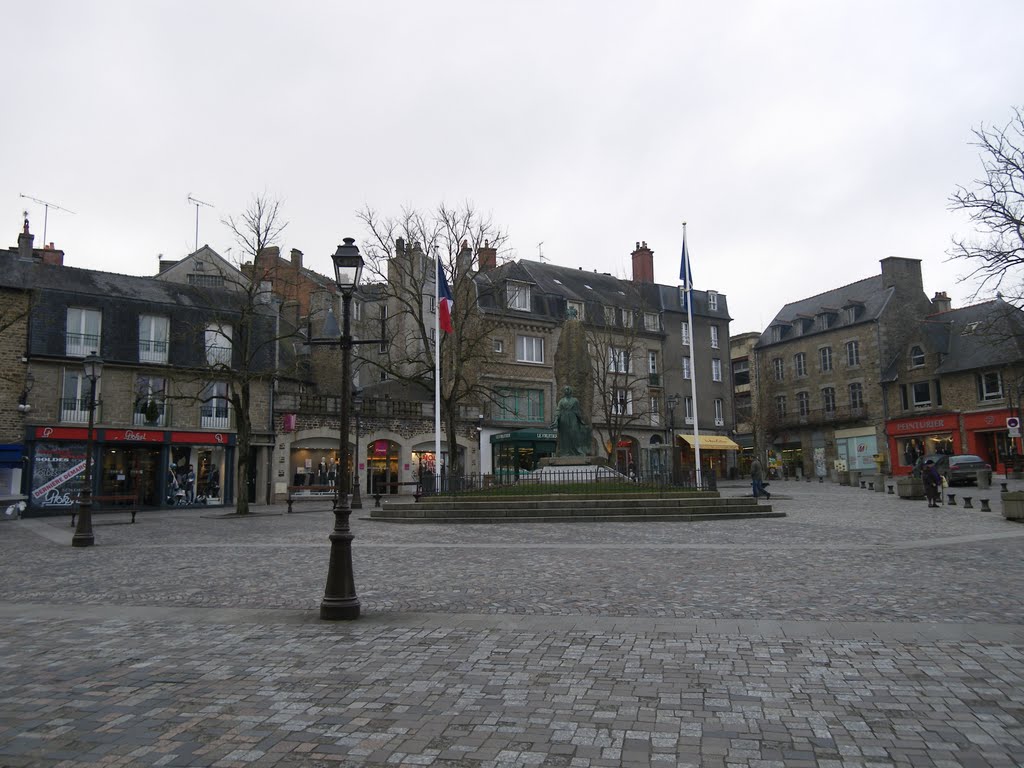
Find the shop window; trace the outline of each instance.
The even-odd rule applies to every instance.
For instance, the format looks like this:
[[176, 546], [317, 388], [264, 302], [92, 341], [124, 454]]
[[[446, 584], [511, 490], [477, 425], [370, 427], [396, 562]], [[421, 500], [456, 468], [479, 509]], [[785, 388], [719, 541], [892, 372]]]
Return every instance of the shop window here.
[[101, 349], [101, 336], [102, 314], [100, 310], [71, 307], [67, 309], [67, 319], [65, 352], [67, 356], [78, 357], [85, 357], [93, 352], [99, 353]]
[[1001, 375], [999, 371], [991, 371], [977, 374], [976, 377], [978, 397], [978, 401], [984, 401], [999, 400], [1003, 398]]

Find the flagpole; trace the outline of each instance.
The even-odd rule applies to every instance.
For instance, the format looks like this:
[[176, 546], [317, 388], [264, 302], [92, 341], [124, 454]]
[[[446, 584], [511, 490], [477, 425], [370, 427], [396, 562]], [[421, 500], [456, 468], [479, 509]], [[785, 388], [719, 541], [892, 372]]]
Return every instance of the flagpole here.
[[688, 325], [690, 333], [689, 357], [691, 397], [693, 406], [693, 430], [695, 461], [695, 480], [698, 489], [702, 488], [702, 480], [701, 459], [700, 455], [698, 405], [696, 386], [696, 372], [694, 361], [693, 351], [695, 344], [695, 331], [692, 318], [692, 271], [690, 266], [686, 234], [686, 222], [683, 222], [683, 255], [685, 271], [684, 281], [685, 285]]
[[435, 370], [435, 464], [434, 470], [435, 478], [435, 493], [440, 492], [441, 448], [441, 392], [440, 363], [442, 340], [440, 330], [440, 295], [439, 291], [441, 263], [439, 253], [435, 247], [435, 317], [434, 324], [435, 346], [434, 356]]

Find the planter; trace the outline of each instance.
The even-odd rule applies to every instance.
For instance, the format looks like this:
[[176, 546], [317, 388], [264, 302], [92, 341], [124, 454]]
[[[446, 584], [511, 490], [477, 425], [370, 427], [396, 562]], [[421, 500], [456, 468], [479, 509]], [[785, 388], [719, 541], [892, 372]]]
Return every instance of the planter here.
[[1008, 520], [1024, 521], [1024, 491], [1001, 493], [1002, 511], [1003, 516]]
[[914, 477], [901, 477], [896, 480], [896, 490], [899, 498], [912, 499], [922, 499], [925, 497], [924, 484], [922, 479]]

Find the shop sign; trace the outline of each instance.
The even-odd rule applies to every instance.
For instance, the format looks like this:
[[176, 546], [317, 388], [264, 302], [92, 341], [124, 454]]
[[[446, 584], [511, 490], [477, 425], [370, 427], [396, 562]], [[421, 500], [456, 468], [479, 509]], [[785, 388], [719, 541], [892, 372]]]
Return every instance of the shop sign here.
[[161, 431], [129, 430], [106, 430], [104, 434], [105, 440], [116, 442], [163, 442], [165, 434]]
[[233, 433], [185, 432], [173, 432], [171, 435], [171, 443], [177, 443], [200, 444], [217, 444], [224, 445], [233, 444]]
[[920, 434], [954, 429], [953, 425], [947, 422], [947, 417], [935, 417], [933, 418], [925, 418], [894, 422], [889, 424], [891, 433]]
[[375, 456], [386, 456], [388, 452], [388, 440], [375, 440], [373, 449]]
[[1006, 419], [1006, 424], [1008, 431], [1008, 436], [1014, 438], [1018, 438], [1021, 436], [1020, 421], [1017, 417], [1010, 417]]
[[[40, 439], [79, 440], [84, 441], [88, 439], [88, 428], [50, 427], [37, 427], [35, 430], [35, 438]], [[94, 436], [97, 434], [94, 429]]]

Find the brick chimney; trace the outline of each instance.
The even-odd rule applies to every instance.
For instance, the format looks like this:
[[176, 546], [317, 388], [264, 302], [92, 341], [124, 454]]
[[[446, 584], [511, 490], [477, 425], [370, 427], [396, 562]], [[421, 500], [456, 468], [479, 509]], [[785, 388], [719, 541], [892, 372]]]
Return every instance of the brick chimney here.
[[24, 221], [23, 231], [18, 238], [18, 257], [24, 260], [32, 260], [33, 254], [33, 245], [34, 237], [29, 230], [29, 219], [26, 217]]
[[478, 271], [481, 273], [492, 270], [496, 267], [496, 248], [491, 247], [488, 240], [485, 240], [484, 245], [477, 250], [478, 264]]
[[303, 265], [303, 261], [302, 259], [303, 255], [302, 251], [292, 248], [290, 254], [291, 258], [291, 262], [293, 266], [296, 270], [301, 270]]
[[272, 269], [277, 266], [277, 261], [280, 256], [280, 250], [278, 246], [267, 246], [258, 252], [256, 260], [256, 265], [264, 269]]
[[632, 253], [632, 281], [636, 283], [654, 284], [653, 263], [653, 251], [648, 248], [646, 241], [636, 242], [636, 248]]
[[932, 300], [931, 301], [933, 312], [937, 313], [951, 311], [951, 301], [946, 292], [942, 291], [943, 292], [936, 292]]

